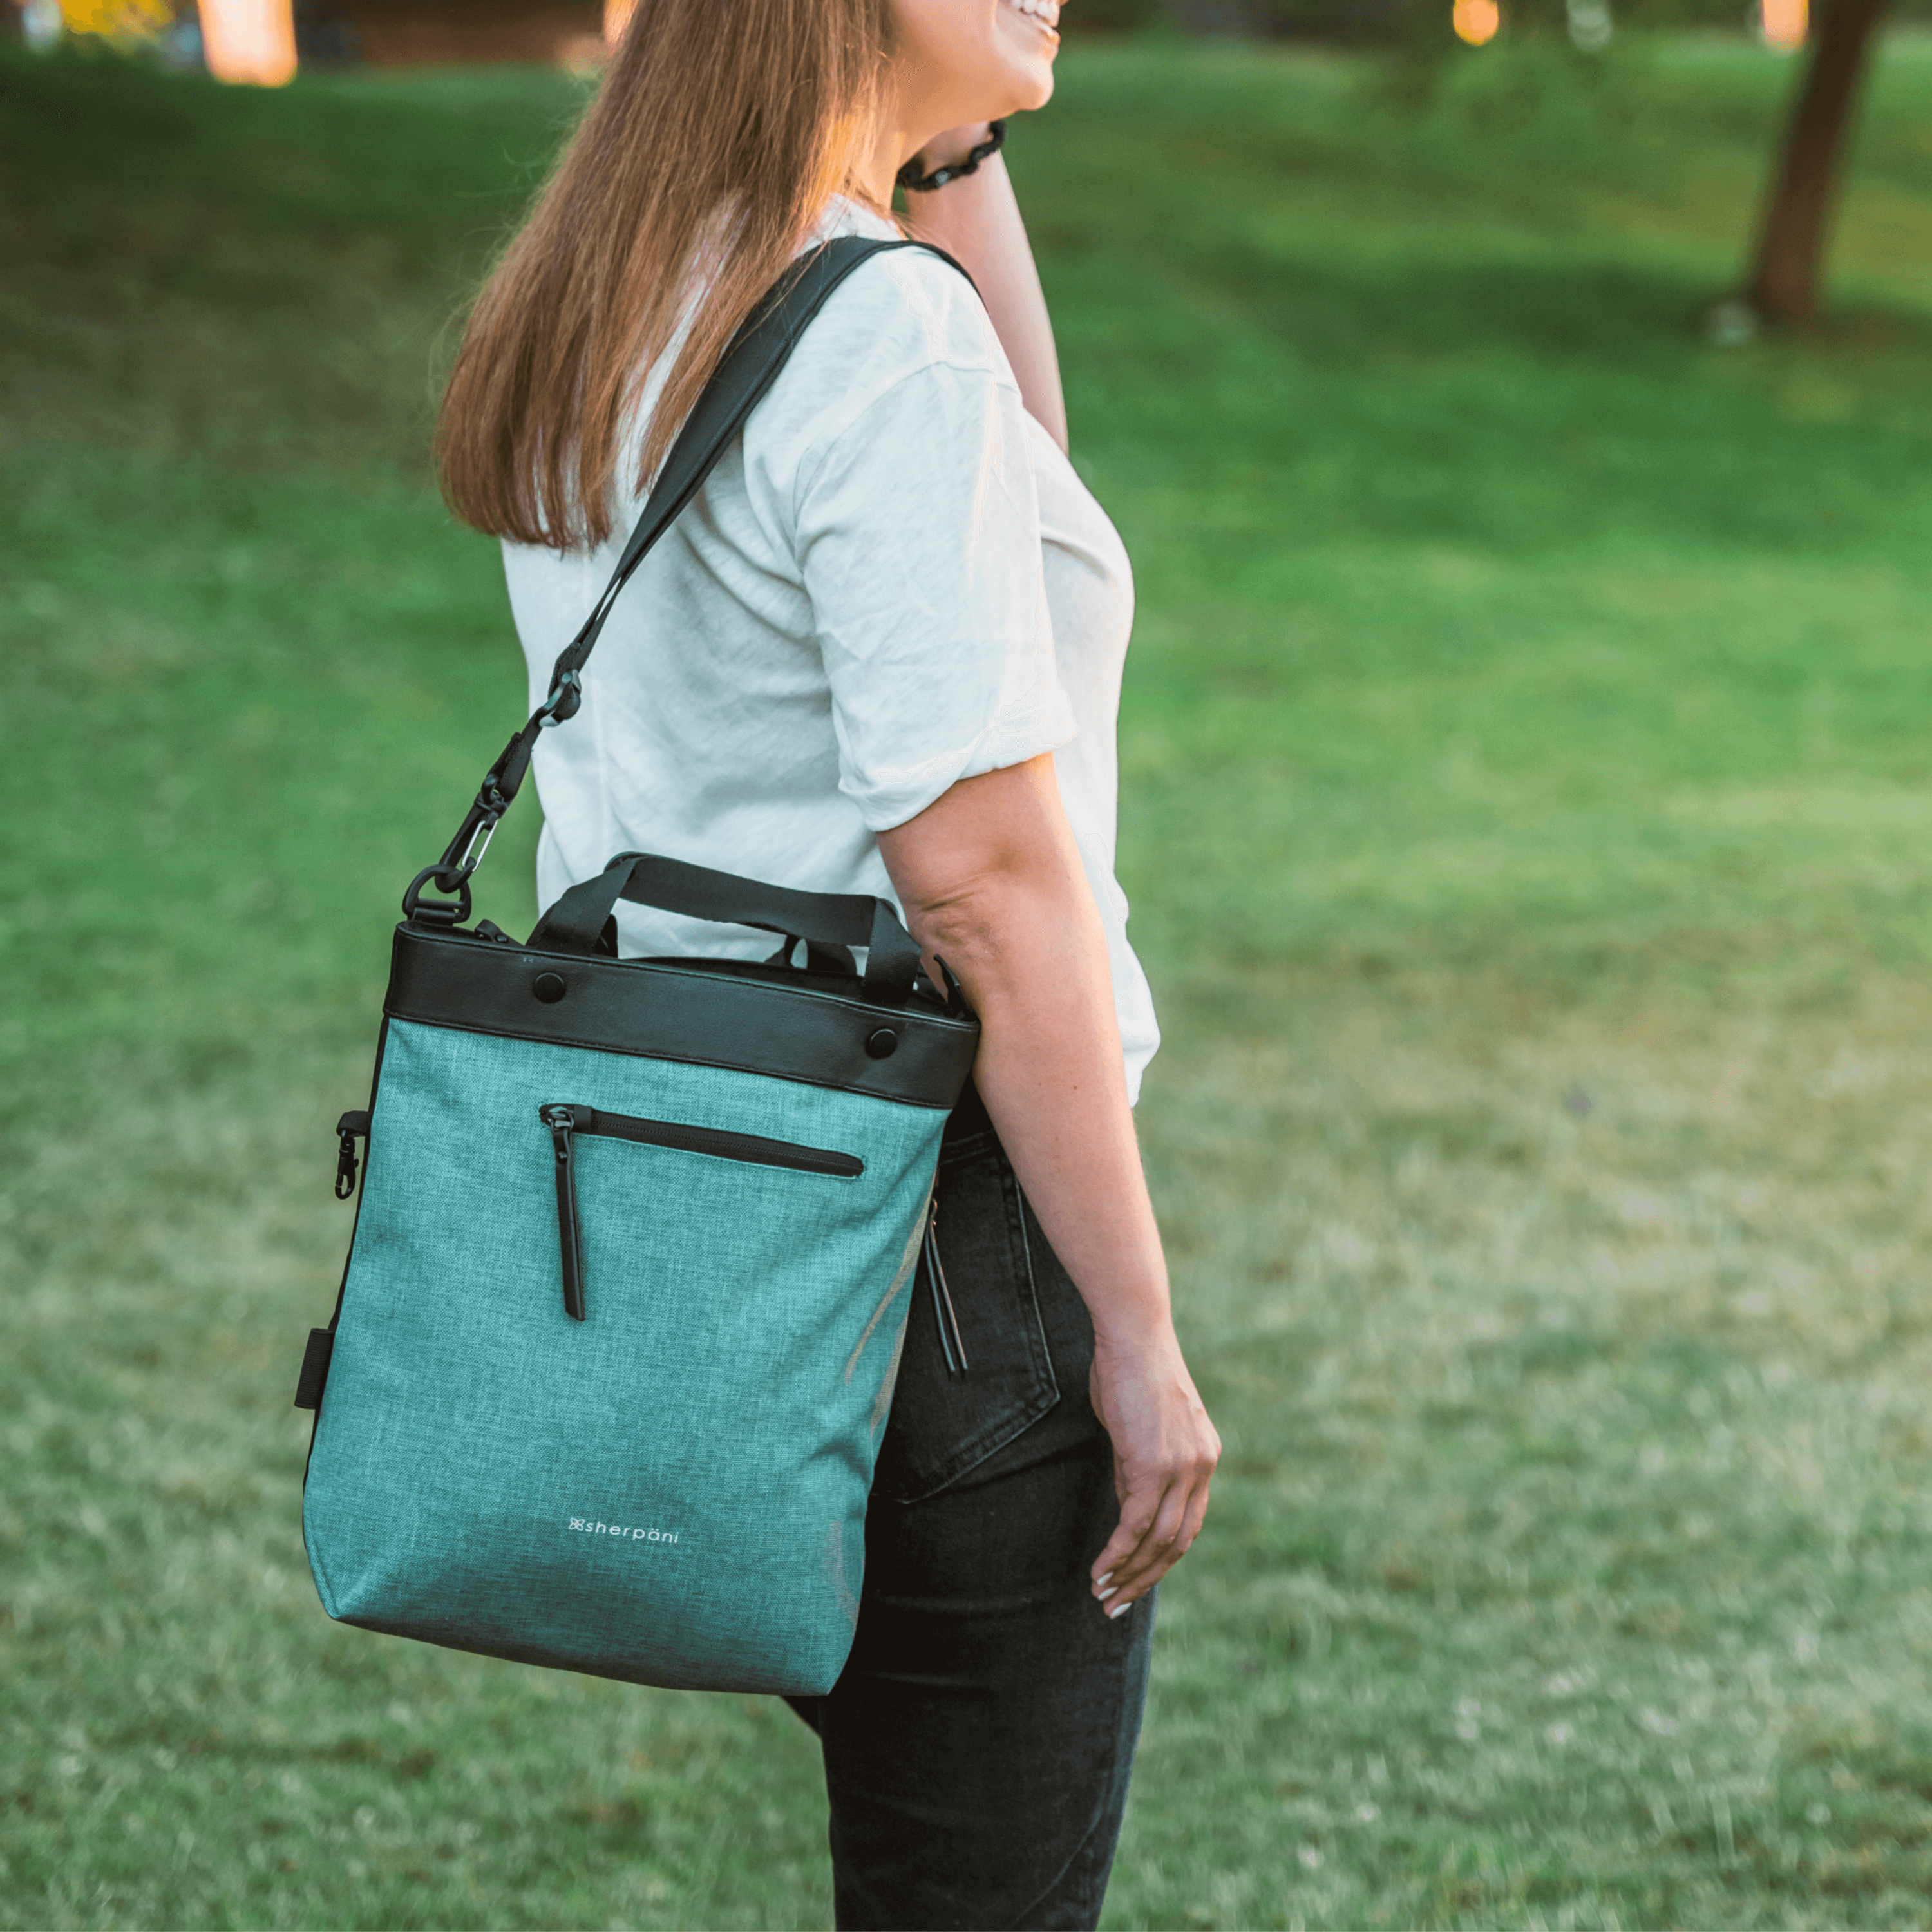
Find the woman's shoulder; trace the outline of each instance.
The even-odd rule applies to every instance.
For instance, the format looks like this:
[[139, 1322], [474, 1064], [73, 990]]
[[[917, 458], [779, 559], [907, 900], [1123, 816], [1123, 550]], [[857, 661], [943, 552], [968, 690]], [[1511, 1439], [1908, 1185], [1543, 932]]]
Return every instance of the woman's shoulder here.
[[877, 332], [880, 347], [902, 358], [909, 370], [940, 362], [998, 376], [1007, 373], [1005, 358], [988, 314], [975, 286], [964, 271], [932, 248], [917, 244], [886, 250], [862, 262], [827, 303], [828, 314], [842, 299], [848, 326], [868, 326]]
[[[803, 335], [747, 430], [760, 440], [820, 448], [857, 423], [881, 399], [908, 386], [992, 390], [1017, 388], [990, 320], [974, 286], [962, 271], [926, 247], [899, 247], [883, 250], [860, 263], [833, 292]], [[849, 211], [821, 228], [819, 235], [854, 233], [896, 240], [898, 231], [879, 218], [847, 204]]]
[[846, 326], [866, 324], [903, 352], [911, 352], [919, 363], [953, 356], [971, 367], [999, 369], [1004, 365], [998, 339], [977, 291], [964, 272], [936, 249], [905, 235], [895, 223], [842, 196], [833, 204], [814, 236], [814, 242], [849, 235], [898, 243], [862, 262], [828, 300], [824, 314], [843, 314]]

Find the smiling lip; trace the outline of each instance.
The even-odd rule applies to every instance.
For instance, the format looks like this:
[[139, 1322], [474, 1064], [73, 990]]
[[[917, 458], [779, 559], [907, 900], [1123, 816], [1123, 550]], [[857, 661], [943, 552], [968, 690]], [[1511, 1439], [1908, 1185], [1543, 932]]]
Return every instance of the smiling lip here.
[[1057, 28], [1060, 11], [1059, 0], [1006, 0], [1015, 11], [1030, 20], [1043, 32], [1058, 39]]

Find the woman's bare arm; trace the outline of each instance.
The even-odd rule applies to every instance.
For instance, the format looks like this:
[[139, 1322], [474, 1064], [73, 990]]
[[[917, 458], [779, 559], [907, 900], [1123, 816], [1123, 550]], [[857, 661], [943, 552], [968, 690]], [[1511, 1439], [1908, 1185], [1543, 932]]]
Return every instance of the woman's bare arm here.
[[[1058, 365], [1048, 310], [1030, 245], [1003, 157], [996, 153], [969, 176], [934, 190], [907, 196], [913, 232], [951, 253], [971, 274], [982, 296], [1018, 384], [1027, 410], [1047, 429], [1064, 452], [1068, 447], [1068, 432]], [[920, 158], [927, 169], [963, 156], [986, 133], [982, 127], [953, 130], [930, 145]]]
[[910, 822], [879, 835], [879, 846], [914, 934], [928, 956], [943, 953], [980, 1017], [982, 1035], [973, 1077], [1027, 1198], [1093, 1316], [1097, 1346], [1089, 1395], [1114, 1444], [1120, 1524], [1091, 1568], [1110, 1611], [1144, 1594], [1186, 1550], [1199, 1530], [1221, 1444], [1189, 1373], [1173, 1328], [1166, 1268], [1139, 1158], [1126, 1084], [1103, 930], [1063, 807], [1051, 754], [959, 782]]

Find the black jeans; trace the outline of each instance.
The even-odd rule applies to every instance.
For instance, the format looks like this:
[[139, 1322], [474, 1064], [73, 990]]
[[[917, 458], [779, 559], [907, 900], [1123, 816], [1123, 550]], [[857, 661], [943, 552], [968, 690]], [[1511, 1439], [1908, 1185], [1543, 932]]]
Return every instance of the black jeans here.
[[964, 1347], [965, 1372], [948, 1374], [928, 1270], [921, 1263], [896, 1388], [868, 1510], [864, 1586], [854, 1646], [838, 1684], [823, 1698], [788, 1698], [824, 1745], [838, 1928], [1086, 1928], [1096, 1925], [1120, 1826], [1146, 1692], [1157, 1588], [1115, 1620], [1092, 1597], [1088, 1570], [1118, 1522], [1110, 1442], [1089, 1400], [1091, 1318], [1024, 1199], [979, 1099], [970, 1086], [943, 1143], [938, 1185], [937, 1242]]

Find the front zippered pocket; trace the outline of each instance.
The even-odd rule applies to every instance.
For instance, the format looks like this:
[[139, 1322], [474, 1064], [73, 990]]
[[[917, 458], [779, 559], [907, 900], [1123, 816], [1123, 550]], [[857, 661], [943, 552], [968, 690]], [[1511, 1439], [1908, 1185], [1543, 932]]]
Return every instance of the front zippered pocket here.
[[563, 1300], [566, 1314], [579, 1322], [585, 1319], [584, 1256], [575, 1190], [575, 1140], [585, 1134], [838, 1178], [856, 1178], [864, 1173], [864, 1162], [854, 1155], [734, 1131], [621, 1114], [575, 1103], [545, 1103], [538, 1108], [539, 1118], [551, 1133], [554, 1151]]

